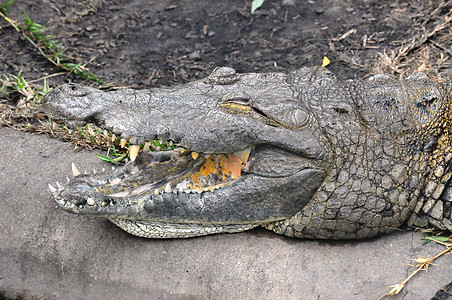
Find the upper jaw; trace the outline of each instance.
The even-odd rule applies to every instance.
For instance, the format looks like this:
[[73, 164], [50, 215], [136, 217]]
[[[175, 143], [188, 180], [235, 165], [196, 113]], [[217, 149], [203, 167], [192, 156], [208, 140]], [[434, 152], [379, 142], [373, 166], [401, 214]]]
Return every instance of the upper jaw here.
[[[270, 144], [299, 153], [307, 157], [319, 157], [323, 150], [323, 145], [309, 127], [309, 115], [299, 106], [299, 100], [294, 98], [293, 91], [281, 78], [276, 82], [271, 83], [276, 86], [273, 90], [265, 86], [265, 81], [261, 78], [262, 82], [255, 80], [239, 80], [230, 85], [213, 85], [207, 79], [171, 88], [160, 88], [149, 90], [132, 90], [128, 89], [106, 92], [87, 87], [74, 85], [65, 85], [50, 92], [44, 101], [44, 105], [54, 118], [58, 118], [70, 125], [81, 125], [87, 122], [94, 123], [102, 128], [110, 131], [124, 140], [136, 145], [155, 139], [170, 140], [192, 151], [208, 153], [232, 153], [259, 144]], [[262, 90], [249, 84], [264, 86]], [[249, 96], [245, 93], [251, 89]], [[282, 103], [279, 107], [276, 103]]]

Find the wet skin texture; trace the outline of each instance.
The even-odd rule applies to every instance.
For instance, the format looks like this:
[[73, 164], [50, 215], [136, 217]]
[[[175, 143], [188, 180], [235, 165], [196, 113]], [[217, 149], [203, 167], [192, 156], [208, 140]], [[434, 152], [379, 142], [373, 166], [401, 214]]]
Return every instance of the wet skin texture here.
[[432, 226], [452, 231], [450, 176], [451, 149], [450, 124], [451, 89], [449, 82], [435, 83], [421, 73], [416, 73], [403, 80], [395, 80], [383, 75], [376, 75], [365, 81], [340, 81], [324, 68], [304, 68], [288, 73], [237, 74], [232, 68], [217, 68], [207, 78], [180, 86], [147, 90], [122, 90], [106, 92], [78, 85], [65, 85], [50, 92], [44, 100], [44, 105], [51, 116], [73, 126], [93, 122], [136, 145], [156, 138], [174, 141], [181, 148], [176, 151], [143, 153], [133, 162], [110, 173], [77, 176], [66, 185], [51, 189], [58, 206], [73, 213], [102, 216], [134, 235], [158, 238], [187, 237], [222, 232], [235, 232], [262, 226], [281, 234], [294, 237], [333, 239], [369, 238], [403, 226]]

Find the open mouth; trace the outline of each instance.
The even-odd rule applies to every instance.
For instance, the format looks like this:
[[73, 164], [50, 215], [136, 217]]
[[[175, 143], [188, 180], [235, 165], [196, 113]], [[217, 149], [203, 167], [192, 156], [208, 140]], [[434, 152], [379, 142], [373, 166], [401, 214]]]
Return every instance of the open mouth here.
[[[95, 191], [113, 198], [119, 198], [137, 196], [148, 194], [156, 195], [167, 193], [202, 193], [219, 189], [231, 183], [242, 175], [242, 169], [246, 169], [246, 164], [250, 153], [250, 149], [235, 153], [227, 154], [208, 154], [192, 152], [179, 147], [174, 150], [151, 152], [142, 154], [133, 158], [133, 162], [108, 174], [93, 174], [89, 176], [90, 182], [86, 184], [91, 186]], [[76, 178], [81, 175], [73, 164], [73, 174]]]
[[[261, 225], [288, 218], [296, 214], [309, 200], [325, 176], [323, 171], [314, 167], [311, 161], [287, 153], [281, 149], [259, 146], [228, 154], [213, 154], [197, 153], [179, 147], [173, 150], [140, 153], [135, 160], [122, 167], [113, 167], [111, 172], [98, 172], [94, 171], [90, 174], [81, 174], [73, 164], [73, 172], [74, 178], [64, 185], [49, 186], [58, 205], [65, 210], [73, 213], [105, 217], [132, 234], [149, 237], [179, 237], [184, 230], [189, 234], [185, 237], [221, 232], [234, 232], [246, 230]], [[268, 161], [273, 160], [278, 167], [278, 159], [284, 160], [286, 167], [285, 173], [271, 174]], [[146, 226], [146, 230], [129, 228]], [[153, 228], [153, 233], [149, 234], [149, 226]], [[292, 163], [287, 164], [287, 160], [292, 158]]]

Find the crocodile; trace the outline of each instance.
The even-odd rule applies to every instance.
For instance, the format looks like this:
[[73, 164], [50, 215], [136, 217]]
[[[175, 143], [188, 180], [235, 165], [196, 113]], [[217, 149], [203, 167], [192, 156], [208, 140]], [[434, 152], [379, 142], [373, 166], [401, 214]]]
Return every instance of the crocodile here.
[[[133, 235], [151, 238], [183, 238], [225, 232], [240, 232], [259, 226], [290, 237], [325, 239], [357, 239], [374, 237], [402, 227], [434, 227], [452, 232], [452, 189], [451, 82], [431, 80], [423, 73], [415, 73], [403, 79], [394, 79], [381, 73], [364, 80], [340, 80], [324, 67], [302, 68], [291, 72], [239, 73], [228, 67], [219, 67], [204, 79], [182, 85], [144, 90], [125, 89], [106, 91], [74, 84], [65, 84], [49, 92], [43, 101], [43, 107], [53, 120], [72, 126], [94, 123], [120, 138], [122, 145], [129, 144], [130, 159], [128, 163], [109, 172], [81, 174], [73, 164], [74, 177], [66, 184], [48, 185], [58, 206], [71, 213], [104, 217]], [[171, 146], [160, 151], [149, 151], [149, 142], [155, 139], [167, 141]]]

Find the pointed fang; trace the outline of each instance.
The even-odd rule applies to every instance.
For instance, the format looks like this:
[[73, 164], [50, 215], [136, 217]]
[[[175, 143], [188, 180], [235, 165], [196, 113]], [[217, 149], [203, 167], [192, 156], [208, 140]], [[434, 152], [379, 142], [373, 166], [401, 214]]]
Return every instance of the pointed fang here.
[[123, 149], [124, 148], [127, 142], [127, 140], [123, 138], [120, 140], [120, 145]]
[[150, 152], [151, 148], [149, 147], [152, 145], [148, 142], [146, 142], [144, 143], [143, 152]]
[[72, 165], [72, 172], [74, 177], [76, 177], [81, 174], [73, 162]]
[[251, 151], [250, 148], [247, 148], [247, 149], [233, 153], [233, 155], [240, 159], [243, 164], [245, 164], [247, 161], [249, 157]]
[[169, 183], [165, 186], [165, 193], [171, 193], [172, 191], [172, 189]]
[[87, 199], [87, 203], [90, 207], [91, 206], [95, 205], [95, 200], [93, 198], [89, 197]]
[[140, 147], [140, 145], [131, 145], [129, 149], [130, 153], [129, 153], [131, 161], [135, 161], [139, 151]]
[[58, 190], [63, 190], [64, 188], [62, 185], [57, 182], [56, 183]]
[[48, 185], [49, 189], [52, 193], [54, 193], [58, 190], [49, 183]]

